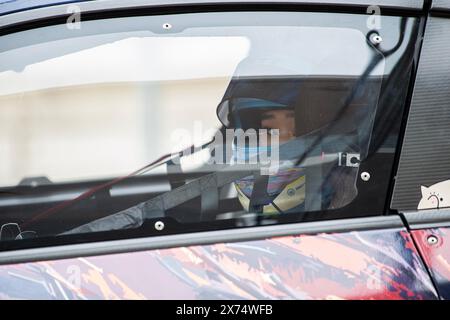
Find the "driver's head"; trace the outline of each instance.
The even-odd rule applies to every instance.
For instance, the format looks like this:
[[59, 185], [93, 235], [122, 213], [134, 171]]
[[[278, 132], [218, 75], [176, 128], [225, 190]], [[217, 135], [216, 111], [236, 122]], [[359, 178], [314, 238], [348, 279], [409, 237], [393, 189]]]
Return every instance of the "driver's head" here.
[[[276, 151], [271, 144], [276, 142], [283, 144], [295, 138], [296, 132], [295, 110], [288, 105], [283, 105], [279, 103], [262, 99], [246, 98], [232, 100], [232, 105], [235, 109], [230, 116], [230, 126], [239, 129], [249, 130], [250, 129], [256, 130], [259, 137], [266, 131], [269, 136], [273, 134], [273, 130], [277, 130], [277, 136], [275, 141], [270, 136], [265, 139], [258, 139], [258, 147], [235, 145], [234, 148], [235, 152], [234, 157], [239, 160], [254, 158], [256, 154], [270, 150], [271, 155]], [[255, 210], [250, 208], [250, 202], [254, 201], [260, 204], [260, 210], [265, 213], [275, 213], [281, 210], [300, 209], [304, 201], [305, 179], [303, 169], [294, 165], [291, 161], [280, 161], [284, 164], [275, 172], [270, 174], [267, 185], [267, 197], [263, 196], [260, 200], [255, 200], [253, 193], [253, 189], [255, 185], [255, 176], [249, 176], [235, 181], [235, 186], [238, 193], [239, 200], [246, 210]]]
[[[283, 143], [289, 141], [295, 137], [295, 114], [293, 110], [287, 109], [281, 109], [279, 110], [266, 110], [261, 113], [260, 126], [261, 129], [267, 129], [270, 134], [270, 129], [275, 129], [279, 130], [279, 143]], [[270, 138], [266, 140], [270, 142]]]
[[[312, 188], [308, 188], [308, 193], [312, 196], [319, 194], [320, 207], [327, 207], [328, 196], [322, 196], [329, 193], [313, 189], [320, 185], [328, 187], [331, 170], [338, 173], [346, 169], [347, 164], [340, 156], [350, 153], [361, 159], [368, 151], [371, 129], [376, 113], [378, 79], [374, 84], [374, 90], [363, 90], [360, 83], [353, 79], [345, 80], [323, 77], [309, 77], [283, 64], [282, 60], [270, 59], [249, 56], [239, 64], [217, 108], [217, 115], [224, 129], [231, 129], [240, 134], [244, 132], [248, 133], [248, 142], [235, 139], [232, 159], [266, 159], [266, 157], [257, 157], [263, 153], [271, 155], [270, 160], [274, 159], [276, 171], [271, 169], [266, 190], [272, 201], [265, 204], [264, 212], [275, 211], [273, 203], [284, 211], [300, 209], [306, 197], [306, 175]], [[239, 194], [239, 199], [245, 208], [249, 208], [249, 202], [264, 191], [261, 177], [254, 175], [234, 182]], [[272, 129], [278, 130], [278, 137], [272, 136], [268, 139], [259, 139], [263, 133], [260, 129], [268, 129], [268, 135]], [[349, 93], [356, 92], [353, 101], [348, 102]], [[308, 201], [308, 206], [317, 207], [314, 201]], [[258, 140], [258, 146], [254, 148], [254, 140]], [[281, 147], [274, 146], [277, 139]], [[341, 166], [343, 170], [334, 170]], [[260, 183], [254, 183], [258, 178]], [[254, 186], [258, 192], [253, 192]]]

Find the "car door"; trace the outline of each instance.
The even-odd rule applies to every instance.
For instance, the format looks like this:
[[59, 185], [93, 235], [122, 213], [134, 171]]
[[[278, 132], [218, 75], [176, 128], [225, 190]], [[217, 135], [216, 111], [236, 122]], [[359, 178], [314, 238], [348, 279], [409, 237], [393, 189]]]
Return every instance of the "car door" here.
[[[1, 81], [6, 84], [0, 94], [4, 163], [0, 202], [1, 238], [0, 297], [34, 299], [435, 299], [440, 295], [429, 273], [430, 259], [419, 242], [420, 235], [404, 222], [396, 204], [389, 206], [395, 173], [427, 15], [423, 3], [398, 1], [370, 7], [363, 1], [342, 1], [326, 7], [313, 1], [293, 1], [289, 4], [254, 3], [244, 6], [232, 1], [210, 5], [178, 3], [173, 5], [143, 1], [131, 7], [118, 1], [78, 2], [81, 23], [75, 26], [65, 4], [8, 14], [1, 27]], [[219, 162], [230, 143], [214, 143], [214, 164], [194, 158], [210, 147], [209, 138], [227, 138], [230, 117], [222, 117], [240, 102], [267, 103], [267, 98], [295, 105], [296, 138], [279, 146], [280, 155], [296, 160], [304, 175], [283, 185], [283, 189], [267, 204], [254, 195], [268, 196], [269, 182], [259, 188], [264, 171], [230, 166], [236, 163]], [[246, 200], [245, 191], [249, 176], [253, 177], [253, 190]]]
[[[175, 239], [169, 236], [156, 238], [155, 249], [151, 249], [146, 241], [127, 241], [116, 247], [110, 245], [101, 252], [114, 251], [118, 253], [86, 257], [86, 252], [92, 252], [92, 246], [63, 247], [53, 253], [57, 260], [48, 255], [44, 257], [36, 250], [23, 252], [21, 256], [10, 255], [9, 260], [39, 260], [34, 262], [7, 264], [0, 268], [2, 298], [41, 299], [270, 299], [437, 299], [437, 294], [411, 237], [398, 218], [364, 218], [342, 221], [338, 223], [318, 226], [313, 223], [297, 224], [283, 229], [272, 227], [245, 230], [246, 237], [259, 240], [243, 240], [242, 231], [232, 233], [228, 231], [209, 235], [191, 235]], [[61, 259], [64, 255], [75, 256], [79, 258]], [[134, 252], [138, 247], [146, 250]], [[187, 246], [187, 243], [202, 243]]]

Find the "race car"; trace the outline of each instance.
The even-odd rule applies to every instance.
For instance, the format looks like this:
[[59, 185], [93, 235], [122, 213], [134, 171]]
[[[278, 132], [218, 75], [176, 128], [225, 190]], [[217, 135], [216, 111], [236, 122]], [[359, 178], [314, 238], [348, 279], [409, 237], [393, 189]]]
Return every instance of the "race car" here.
[[0, 1], [0, 228], [0, 299], [426, 299], [450, 299], [450, 174], [450, 94], [450, 4], [443, 0], [287, 0], [282, 2], [261, 0], [174, 0]]

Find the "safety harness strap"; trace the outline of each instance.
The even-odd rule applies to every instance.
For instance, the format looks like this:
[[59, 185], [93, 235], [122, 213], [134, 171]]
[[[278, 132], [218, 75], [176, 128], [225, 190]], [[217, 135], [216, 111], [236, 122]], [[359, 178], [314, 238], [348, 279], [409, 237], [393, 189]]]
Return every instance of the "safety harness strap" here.
[[261, 175], [259, 171], [254, 174], [254, 184], [250, 198], [249, 207], [249, 211], [260, 213], [262, 213], [265, 205], [269, 203], [274, 199], [267, 194], [267, 188], [269, 180], [269, 175]]

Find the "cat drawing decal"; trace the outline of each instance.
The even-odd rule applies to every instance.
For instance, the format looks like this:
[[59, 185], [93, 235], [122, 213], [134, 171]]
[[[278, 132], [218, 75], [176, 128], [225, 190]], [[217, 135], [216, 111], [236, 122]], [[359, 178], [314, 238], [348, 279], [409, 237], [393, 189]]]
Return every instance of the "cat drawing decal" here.
[[418, 205], [418, 210], [425, 209], [438, 209], [448, 207], [450, 207], [450, 180], [446, 180], [435, 184], [428, 187], [421, 186], [422, 197]]

